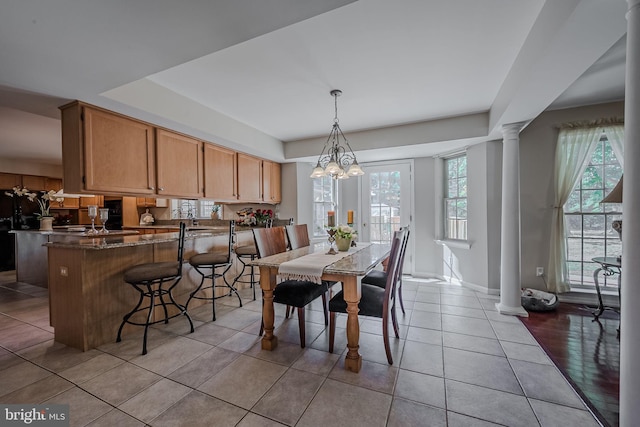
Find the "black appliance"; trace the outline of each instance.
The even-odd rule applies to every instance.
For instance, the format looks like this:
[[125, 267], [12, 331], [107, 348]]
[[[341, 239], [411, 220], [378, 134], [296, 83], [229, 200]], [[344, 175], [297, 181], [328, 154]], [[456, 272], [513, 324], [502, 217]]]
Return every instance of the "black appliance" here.
[[105, 208], [109, 208], [109, 217], [106, 226], [107, 230], [121, 230], [123, 222], [122, 213], [122, 198], [112, 199], [105, 199], [104, 204]]

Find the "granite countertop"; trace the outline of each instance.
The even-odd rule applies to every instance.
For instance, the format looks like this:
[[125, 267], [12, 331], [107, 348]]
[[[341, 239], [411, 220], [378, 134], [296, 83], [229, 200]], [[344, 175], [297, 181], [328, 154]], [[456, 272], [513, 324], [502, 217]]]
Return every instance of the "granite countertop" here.
[[[75, 231], [73, 226], [70, 230], [68, 227], [54, 227], [53, 231], [44, 231], [36, 229], [20, 230], [11, 230], [10, 233], [26, 233], [48, 235], [60, 236], [79, 237], [83, 237], [96, 236], [89, 233], [90, 227], [85, 227], [85, 231]], [[108, 235], [135, 235], [140, 234], [136, 231], [132, 230], [109, 230]], [[80, 229], [83, 226], [78, 226], [74, 228]], [[97, 229], [100, 230], [101, 226]], [[105, 235], [98, 235], [101, 236], [107, 236]]]
[[[170, 233], [150, 234], [124, 234], [114, 235], [110, 234], [104, 235], [89, 236], [71, 241], [55, 242], [50, 242], [43, 244], [48, 247], [74, 249], [95, 249], [97, 250], [146, 245], [177, 241], [179, 236], [179, 232], [168, 232]], [[213, 231], [188, 231], [185, 236], [185, 240], [217, 236], [225, 233]]]

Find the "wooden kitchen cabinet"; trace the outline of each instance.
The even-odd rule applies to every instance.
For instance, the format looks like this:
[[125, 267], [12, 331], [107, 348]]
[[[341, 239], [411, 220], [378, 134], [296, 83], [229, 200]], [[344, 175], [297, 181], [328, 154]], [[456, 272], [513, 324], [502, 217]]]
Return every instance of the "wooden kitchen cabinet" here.
[[268, 203], [276, 204], [281, 202], [281, 164], [265, 160], [263, 162], [263, 202]]
[[100, 195], [96, 195], [98, 196], [86, 197], [82, 197], [78, 200], [80, 200], [79, 204], [80, 208], [85, 208], [91, 205], [96, 205], [101, 208], [104, 207], [104, 196]]
[[222, 202], [238, 201], [237, 186], [237, 152], [229, 149], [209, 144], [204, 144], [204, 197]]
[[63, 187], [62, 179], [58, 178], [53, 178], [45, 177], [45, 189], [48, 191], [52, 190], [59, 191], [64, 188]]
[[154, 198], [142, 198], [138, 197], [137, 199], [136, 197], [136, 206], [145, 208], [150, 207], [156, 207], [156, 199]]
[[0, 189], [9, 190], [16, 186], [22, 185], [22, 179], [21, 175], [17, 174], [5, 173], [0, 173]]
[[237, 153], [237, 177], [238, 199], [240, 201], [259, 203], [262, 202], [262, 160], [258, 158], [241, 153]]
[[80, 199], [78, 198], [64, 198], [62, 202], [52, 202], [50, 205], [51, 209], [78, 209], [80, 206]]
[[154, 129], [151, 125], [77, 102], [62, 106], [62, 135], [64, 179], [65, 191], [81, 193], [122, 194], [154, 194], [156, 190], [155, 148]]
[[157, 195], [190, 198], [203, 198], [203, 143], [199, 140], [163, 129], [156, 129], [157, 175]]
[[46, 189], [45, 178], [44, 176], [22, 175], [22, 187], [26, 188], [32, 192], [45, 191]]

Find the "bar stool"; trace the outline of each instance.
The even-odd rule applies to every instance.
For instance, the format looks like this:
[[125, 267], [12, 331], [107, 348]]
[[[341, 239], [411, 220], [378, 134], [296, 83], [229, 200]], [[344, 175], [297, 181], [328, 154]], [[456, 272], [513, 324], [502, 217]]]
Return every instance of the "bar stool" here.
[[[190, 326], [190, 333], [195, 332], [192, 320], [184, 307], [176, 302], [172, 295], [172, 291], [181, 280], [184, 248], [185, 232], [186, 227], [185, 223], [181, 223], [179, 232], [177, 261], [148, 263], [137, 265], [124, 271], [124, 281], [133, 286], [140, 294], [140, 298], [134, 309], [125, 315], [118, 330], [116, 342], [120, 342], [122, 330], [126, 323], [145, 327], [143, 339], [143, 355], [147, 354], [147, 338], [149, 326], [161, 322], [168, 323], [169, 319], [182, 315], [188, 319]], [[164, 318], [152, 322], [156, 298], [158, 298], [163, 308]], [[148, 310], [145, 323], [130, 320], [133, 314]], [[179, 312], [170, 316], [167, 309], [169, 303], [177, 308]], [[149, 306], [140, 307], [146, 297], [149, 301]], [[169, 296], [170, 302], [165, 301], [165, 296]], [[167, 287], [163, 286], [168, 282], [172, 283]]]
[[[228, 283], [225, 275], [232, 266], [232, 260], [231, 255], [235, 233], [235, 223], [232, 219], [229, 223], [229, 239], [227, 249], [223, 251], [217, 251], [202, 253], [193, 256], [189, 259], [189, 263], [201, 276], [201, 280], [198, 286], [190, 295], [185, 306], [187, 309], [191, 299], [212, 300], [212, 320], [216, 321], [215, 306], [215, 300], [227, 295], [215, 296], [215, 288], [221, 287], [229, 289], [229, 295], [235, 293], [238, 298], [240, 307], [242, 307], [242, 300], [234, 285]], [[216, 285], [215, 280], [220, 277], [224, 280], [224, 285]], [[211, 279], [211, 285], [203, 287], [205, 279]], [[207, 289], [211, 289], [211, 297], [204, 294]], [[220, 273], [215, 270], [223, 268], [225, 269]], [[210, 269], [210, 273], [203, 271]], [[201, 293], [201, 295], [196, 294]]]
[[[249, 263], [254, 260], [259, 257], [258, 256], [257, 250], [254, 242], [248, 244], [236, 247], [234, 250], [236, 257], [242, 266], [242, 269], [238, 275], [234, 278], [233, 285], [236, 289], [236, 283], [243, 283], [250, 284], [253, 295], [253, 300], [256, 300], [255, 289], [259, 283], [255, 276], [255, 267]], [[269, 218], [265, 224], [265, 228], [271, 228], [273, 224], [273, 220]], [[249, 272], [246, 271], [248, 267]]]

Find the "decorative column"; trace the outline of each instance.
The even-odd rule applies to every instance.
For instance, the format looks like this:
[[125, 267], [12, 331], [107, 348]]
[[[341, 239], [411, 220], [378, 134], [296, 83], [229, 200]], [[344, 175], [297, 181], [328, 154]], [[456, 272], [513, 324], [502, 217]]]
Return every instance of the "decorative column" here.
[[624, 171], [622, 242], [623, 246], [622, 263], [620, 353], [620, 427], [637, 426], [640, 419], [640, 405], [638, 405], [638, 390], [640, 390], [640, 370], [638, 362], [640, 358], [640, 313], [640, 287], [637, 282], [640, 275], [640, 196], [640, 166], [640, 142], [640, 82], [637, 78], [640, 74], [640, 0], [628, 0], [626, 64], [625, 99]]
[[496, 304], [497, 310], [502, 314], [527, 317], [528, 313], [523, 308], [521, 304], [520, 275], [520, 229], [519, 164], [519, 133], [525, 123], [514, 123], [503, 126], [502, 192], [501, 233], [501, 261], [500, 302]]

